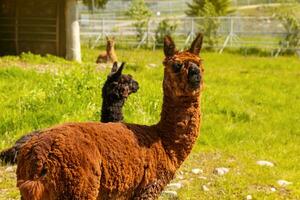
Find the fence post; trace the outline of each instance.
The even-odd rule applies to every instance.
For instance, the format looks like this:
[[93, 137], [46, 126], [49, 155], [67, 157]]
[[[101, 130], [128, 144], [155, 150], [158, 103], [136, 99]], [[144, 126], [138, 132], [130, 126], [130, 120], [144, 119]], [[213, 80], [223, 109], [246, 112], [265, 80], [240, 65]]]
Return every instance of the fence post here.
[[147, 24], [147, 47], [151, 46], [148, 44], [150, 43], [149, 39], [150, 29], [150, 24], [151, 20], [150, 18]]
[[104, 26], [104, 18], [102, 18], [101, 25], [102, 31], [102, 35], [104, 41], [104, 33], [105, 35]]
[[171, 5], [171, 1], [168, 2], [169, 6], [170, 12], [173, 16], [173, 6]]
[[99, 34], [99, 35], [96, 39], [93, 46], [92, 45], [92, 49], [96, 47], [98, 41], [102, 38], [104, 42], [105, 38], [105, 34], [104, 25], [104, 20], [102, 17], [101, 24], [101, 34]]
[[186, 40], [185, 39], [184, 47], [186, 47], [190, 40], [193, 40], [195, 33], [194, 34], [195, 28], [194, 21], [194, 17], [188, 19], [191, 19], [191, 30]]
[[234, 27], [233, 23], [233, 19], [234, 18], [230, 17], [230, 37], [231, 35], [230, 40], [230, 44], [231, 48], [233, 45], [233, 40], [232, 36], [234, 35], [234, 29], [233, 25]]
[[81, 62], [81, 57], [80, 36], [80, 32], [79, 15], [78, 11], [77, 2], [76, 0], [67, 0], [66, 3], [65, 16], [66, 14], [66, 59], [70, 60], [74, 60], [80, 62]]
[[95, 7], [95, 0], [92, 0], [92, 15], [94, 13]]
[[194, 23], [194, 18], [192, 18], [192, 28], [191, 32], [192, 38], [191, 38], [192, 40], [195, 32], [195, 26], [194, 28], [195, 24], [194, 26], [195, 21]]

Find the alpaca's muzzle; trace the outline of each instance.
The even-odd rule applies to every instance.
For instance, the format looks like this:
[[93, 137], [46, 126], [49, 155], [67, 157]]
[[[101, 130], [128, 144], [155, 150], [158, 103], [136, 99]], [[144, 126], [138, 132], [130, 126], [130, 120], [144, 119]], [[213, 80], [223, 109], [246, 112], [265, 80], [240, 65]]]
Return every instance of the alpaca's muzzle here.
[[189, 68], [188, 71], [188, 82], [190, 86], [192, 89], [196, 89], [199, 88], [201, 80], [201, 76], [199, 67], [196, 64], [192, 63], [191, 63]]
[[139, 86], [138, 82], [133, 80], [131, 84], [131, 89], [133, 93], [137, 92], [139, 88]]

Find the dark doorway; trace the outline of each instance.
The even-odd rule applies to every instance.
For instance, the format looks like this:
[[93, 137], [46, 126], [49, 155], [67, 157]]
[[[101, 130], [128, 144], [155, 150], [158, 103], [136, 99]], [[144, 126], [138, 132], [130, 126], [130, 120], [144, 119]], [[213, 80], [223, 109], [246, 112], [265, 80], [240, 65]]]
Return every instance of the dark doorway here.
[[43, 55], [47, 54], [51, 54], [64, 57], [66, 53], [65, 24], [65, 17], [64, 13], [65, 5], [65, 0], [42, 0], [44, 1], [36, 0], [0, 0], [0, 55], [16, 55], [25, 52], [30, 52]]

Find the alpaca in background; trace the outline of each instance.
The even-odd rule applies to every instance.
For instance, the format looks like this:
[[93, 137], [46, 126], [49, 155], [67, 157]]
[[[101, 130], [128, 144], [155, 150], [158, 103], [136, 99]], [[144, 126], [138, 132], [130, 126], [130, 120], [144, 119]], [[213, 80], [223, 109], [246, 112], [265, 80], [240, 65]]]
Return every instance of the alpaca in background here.
[[97, 63], [113, 63], [117, 62], [117, 56], [115, 50], [115, 39], [114, 37], [108, 38], [110, 37], [106, 37], [107, 42], [106, 47], [106, 52], [101, 52], [98, 56], [96, 62]]
[[163, 102], [160, 121], [154, 125], [150, 126], [122, 123], [69, 123], [42, 130], [38, 136], [25, 144], [18, 155], [17, 182], [23, 200], [34, 200], [77, 199], [94, 200], [98, 199], [113, 200], [146, 200], [157, 199], [162, 190], [172, 179], [176, 171], [191, 152], [193, 146], [199, 134], [200, 120], [200, 95], [203, 87], [203, 70], [202, 61], [199, 56], [203, 39], [200, 33], [193, 42], [190, 49], [182, 52], [178, 52], [172, 39], [167, 36], [164, 40], [164, 49], [165, 57], [164, 61]]
[[[119, 68], [116, 62], [113, 65], [111, 72], [108, 76], [107, 79], [102, 88], [102, 97], [103, 101], [102, 105], [100, 122], [114, 122], [123, 121], [123, 117], [122, 108], [126, 100], [129, 95], [136, 92], [139, 88], [138, 82], [133, 79], [131, 75], [127, 74], [121, 74], [124, 67], [124, 63], [123, 62]], [[17, 160], [16, 161], [17, 155], [23, 145], [32, 138], [38, 135], [40, 131], [36, 131], [29, 134], [25, 135], [16, 141], [16, 143], [11, 147], [7, 149], [0, 152], [0, 162], [7, 164], [16, 164]]]

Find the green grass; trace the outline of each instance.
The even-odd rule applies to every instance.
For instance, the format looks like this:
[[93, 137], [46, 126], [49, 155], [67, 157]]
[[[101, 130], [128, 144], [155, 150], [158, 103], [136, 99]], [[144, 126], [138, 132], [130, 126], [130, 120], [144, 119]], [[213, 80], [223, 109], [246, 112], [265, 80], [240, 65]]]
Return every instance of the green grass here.
[[[205, 65], [205, 88], [202, 98], [202, 110], [203, 116], [200, 136], [191, 154], [180, 170], [184, 177], [182, 181], [178, 175], [174, 181], [183, 183], [184, 187], [178, 190], [179, 199], [244, 199], [249, 193], [255, 199], [300, 199], [300, 124], [300, 60], [295, 57], [266, 58], [262, 57], [244, 57], [239, 55], [229, 54], [203, 53]], [[79, 64], [51, 56], [43, 57], [25, 54], [20, 57], [5, 57], [0, 59], [0, 150], [10, 146], [20, 136], [32, 130], [48, 127], [55, 124], [70, 121], [97, 121], [99, 117], [99, 110], [101, 106], [101, 87], [106, 78], [108, 71], [100, 71], [94, 63], [98, 50], [83, 49], [83, 63]], [[162, 64], [163, 55], [161, 50], [155, 52], [144, 50], [122, 50], [118, 49], [119, 60], [128, 62], [125, 73], [130, 73], [140, 83], [140, 90], [129, 98], [124, 109], [126, 122], [142, 124], [155, 124], [159, 119], [162, 101]], [[13, 173], [5, 173], [3, 166], [0, 170], [0, 200], [19, 198]], [[222, 177], [214, 175], [213, 170], [217, 167], [230, 167], [229, 173]], [[276, 165], [272, 168], [257, 166], [256, 160], [270, 160]], [[281, 187], [275, 182], [280, 179], [284, 179], [293, 182], [291, 186]], [[192, 168], [203, 168], [203, 174], [197, 175], [190, 172]], [[210, 188], [206, 193], [202, 189], [203, 184]], [[270, 187], [275, 187], [277, 191], [272, 193]], [[149, 64], [157, 64], [154, 68], [148, 67]]]
[[278, 13], [279, 10], [283, 7], [287, 10], [289, 10], [294, 13], [295, 13], [297, 17], [300, 17], [300, 5], [299, 3], [297, 4], [282, 4], [284, 5], [277, 4], [273, 5], [275, 4], [266, 5], [268, 4], [262, 5], [245, 7], [237, 8], [236, 14], [240, 15], [241, 16], [248, 16], [259, 17], [274, 16], [274, 14]]

